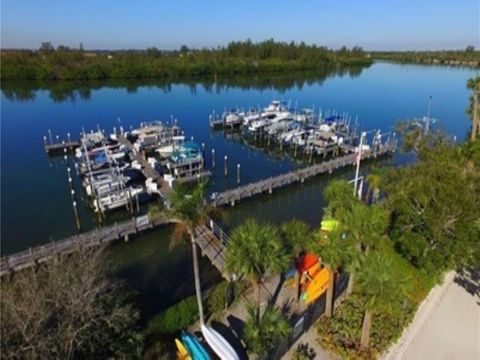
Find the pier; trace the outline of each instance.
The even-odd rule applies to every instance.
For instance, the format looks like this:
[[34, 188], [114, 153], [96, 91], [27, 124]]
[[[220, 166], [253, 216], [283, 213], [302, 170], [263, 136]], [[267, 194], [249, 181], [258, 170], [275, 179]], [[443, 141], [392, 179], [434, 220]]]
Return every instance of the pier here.
[[[298, 182], [302, 183], [308, 179], [324, 173], [330, 173], [341, 168], [351, 165], [354, 166], [357, 154], [352, 153], [316, 164], [273, 177], [225, 191], [214, 195], [211, 200], [214, 206], [233, 205], [243, 199], [259, 194], [267, 192], [271, 194], [273, 190]], [[364, 150], [362, 153], [362, 160], [372, 159], [395, 151], [396, 145], [396, 141], [394, 140], [380, 146], [376, 149]]]
[[65, 149], [68, 151], [73, 151], [78, 147], [81, 145], [79, 141], [67, 141], [69, 142], [62, 141], [64, 142], [53, 143], [47, 144], [49, 143], [45, 143], [44, 147], [45, 151], [47, 154], [60, 153]]
[[43, 263], [58, 255], [67, 255], [72, 253], [77, 246], [89, 247], [100, 246], [121, 239], [128, 240], [130, 236], [136, 235], [145, 230], [152, 229], [159, 226], [171, 223], [169, 220], [161, 219], [151, 221], [148, 215], [136, 217], [129, 220], [89, 231], [81, 234], [71, 236], [62, 240], [52, 242], [15, 253], [11, 255], [2, 257], [0, 261], [0, 277], [10, 273]]
[[[111, 243], [121, 239], [128, 241], [130, 237], [138, 235], [144, 231], [170, 224], [175, 222], [175, 220], [165, 219], [159, 219], [152, 221], [148, 215], [143, 215], [129, 220], [89, 231], [78, 235], [74, 235], [59, 241], [53, 241], [49, 243], [18, 252], [9, 256], [5, 256], [0, 259], [0, 277], [31, 267], [47, 262], [56, 256], [65, 256], [74, 252], [77, 247], [96, 247]], [[198, 226], [195, 231], [197, 235], [196, 241], [200, 248], [202, 255], [207, 256], [212, 263], [226, 279], [228, 276], [225, 271], [225, 245], [228, 239], [224, 231], [210, 219], [209, 224]]]

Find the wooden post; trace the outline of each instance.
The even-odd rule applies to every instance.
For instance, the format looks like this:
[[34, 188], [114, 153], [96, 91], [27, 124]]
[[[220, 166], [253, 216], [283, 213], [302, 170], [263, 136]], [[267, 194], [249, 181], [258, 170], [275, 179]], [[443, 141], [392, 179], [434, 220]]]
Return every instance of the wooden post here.
[[48, 131], [50, 143], [52, 146], [53, 142], [52, 135], [50, 128]]
[[294, 157], [298, 156], [297, 155], [297, 142], [295, 142], [294, 149]]
[[135, 197], [136, 203], [136, 208], [138, 214], [139, 212], [139, 200], [138, 193], [136, 193]]
[[71, 136], [69, 132], [68, 131], [67, 136], [68, 143], [71, 143]]
[[77, 204], [75, 200], [73, 202], [73, 209], [76, 222], [77, 231], [78, 230], [82, 229], [81, 228], [79, 216], [77, 208]]
[[227, 162], [228, 158], [226, 154], [224, 157], [224, 176], [227, 177], [228, 175], [228, 166]]
[[237, 167], [237, 182], [239, 185], [240, 181], [240, 165], [238, 162]]
[[212, 167], [214, 170], [215, 166], [215, 149], [212, 149]]
[[45, 136], [43, 136], [44, 144], [46, 150], [47, 144], [47, 137]]

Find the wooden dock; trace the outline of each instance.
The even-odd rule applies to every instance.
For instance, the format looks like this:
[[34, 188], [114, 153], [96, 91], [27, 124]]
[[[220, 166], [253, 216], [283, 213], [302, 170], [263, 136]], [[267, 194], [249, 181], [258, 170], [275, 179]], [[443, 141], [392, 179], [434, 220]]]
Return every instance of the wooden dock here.
[[[124, 222], [110, 225], [81, 234], [72, 236], [60, 241], [56, 241], [0, 258], [0, 277], [47, 261], [58, 255], [67, 255], [73, 252], [76, 246], [84, 246], [91, 247], [109, 243], [122, 238], [127, 239], [131, 236], [137, 235], [143, 231], [174, 222], [174, 220], [160, 219], [152, 222], [147, 214]], [[218, 194], [212, 200], [213, 205], [220, 206], [229, 204], [233, 205], [240, 200], [262, 193], [270, 193], [274, 190], [298, 182], [302, 183], [308, 179], [321, 174], [330, 173], [343, 167], [355, 165], [356, 154], [352, 153], [297, 170], [291, 172], [226, 191]], [[207, 223], [196, 228], [196, 241], [201, 250], [202, 255], [207, 256], [211, 262], [225, 278], [229, 279], [229, 275], [225, 269], [225, 252], [228, 242], [228, 236], [221, 228], [210, 219]], [[129, 148], [133, 159], [141, 163], [145, 176], [153, 178], [159, 185], [166, 186], [170, 189], [155, 169], [133, 149], [133, 145], [123, 135], [118, 139]], [[375, 158], [395, 151], [397, 141], [392, 141], [373, 150], [363, 151], [362, 156], [363, 160]]]
[[0, 261], [0, 277], [15, 271], [17, 271], [46, 262], [56, 255], [67, 255], [73, 252], [76, 246], [91, 247], [110, 243], [122, 238], [126, 240], [131, 236], [136, 235], [145, 230], [171, 223], [169, 220], [161, 219], [155, 221], [151, 221], [147, 214], [122, 222], [89, 231], [78, 235], [74, 235], [59, 241], [55, 241], [19, 252], [11, 255], [2, 257]]
[[79, 141], [67, 141], [69, 142], [61, 141], [63, 142], [53, 143], [45, 143], [44, 146], [45, 151], [47, 154], [60, 153], [65, 149], [70, 152], [74, 150], [81, 145]]
[[142, 166], [142, 172], [146, 178], [151, 178], [157, 183], [160, 194], [164, 200], [171, 189], [168, 184], [158, 172], [157, 170], [153, 168], [151, 164], [136, 150], [131, 142], [122, 134], [118, 135], [118, 139], [121, 144], [125, 146], [129, 149], [129, 155], [131, 159], [139, 162]]
[[[292, 171], [288, 173], [262, 180], [219, 193], [215, 194], [211, 201], [214, 206], [232, 205], [241, 200], [259, 194], [267, 192], [271, 194], [274, 189], [280, 188], [298, 182], [302, 183], [308, 179], [324, 173], [331, 173], [336, 170], [350, 165], [353, 166], [356, 162], [356, 154], [352, 153], [310, 166]], [[362, 151], [362, 160], [372, 159], [395, 151], [397, 142], [393, 141], [384, 145], [378, 147], [376, 151], [372, 150]]]
[[[87, 247], [94, 247], [111, 243], [120, 239], [128, 240], [130, 237], [138, 235], [143, 231], [153, 229], [157, 227], [173, 223], [176, 220], [159, 219], [152, 222], [147, 214], [119, 223], [117, 223], [77, 235], [72, 236], [58, 241], [54, 241], [0, 258], [0, 277], [34, 266], [44, 263], [59, 255], [64, 256], [73, 253], [78, 246]], [[200, 248], [202, 255], [207, 256], [213, 264], [225, 278], [229, 278], [225, 271], [225, 247], [228, 237], [219, 226], [210, 220], [208, 224], [197, 227], [196, 232], [197, 236], [196, 241]]]
[[202, 255], [207, 256], [213, 265], [215, 266], [225, 279], [229, 280], [229, 275], [226, 271], [225, 266], [225, 258], [226, 260], [225, 252], [228, 241], [228, 236], [220, 227], [211, 220], [205, 225], [203, 225], [196, 228], [196, 241], [201, 250]]

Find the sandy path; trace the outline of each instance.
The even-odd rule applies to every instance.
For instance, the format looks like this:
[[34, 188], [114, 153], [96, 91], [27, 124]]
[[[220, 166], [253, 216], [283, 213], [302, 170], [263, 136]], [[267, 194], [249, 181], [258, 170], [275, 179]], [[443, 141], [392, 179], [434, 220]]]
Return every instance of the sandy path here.
[[469, 292], [454, 281], [455, 273], [447, 274], [444, 284], [433, 289], [418, 311], [411, 326], [406, 330], [402, 337], [383, 358], [386, 359], [406, 359], [410, 360], [425, 359], [448, 360], [452, 359], [475, 360], [480, 360], [480, 299], [478, 295], [478, 278], [476, 281], [477, 291]]

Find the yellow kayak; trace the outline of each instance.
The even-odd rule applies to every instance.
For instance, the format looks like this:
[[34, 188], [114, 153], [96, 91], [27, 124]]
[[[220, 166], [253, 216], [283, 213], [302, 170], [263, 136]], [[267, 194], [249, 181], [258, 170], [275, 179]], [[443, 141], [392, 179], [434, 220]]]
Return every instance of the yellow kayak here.
[[192, 360], [191, 356], [190, 355], [185, 347], [181, 341], [177, 339], [175, 339], [175, 343], [178, 351], [177, 352], [177, 359], [180, 360]]

